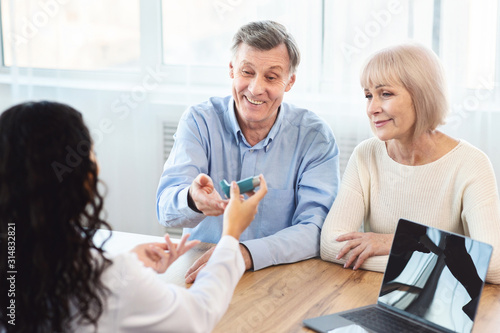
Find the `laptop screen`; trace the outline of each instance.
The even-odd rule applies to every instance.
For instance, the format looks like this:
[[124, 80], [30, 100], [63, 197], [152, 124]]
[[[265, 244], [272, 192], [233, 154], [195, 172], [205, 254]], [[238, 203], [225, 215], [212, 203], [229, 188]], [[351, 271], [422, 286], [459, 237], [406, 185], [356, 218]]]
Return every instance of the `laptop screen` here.
[[401, 219], [398, 224], [378, 300], [379, 304], [387, 306], [399, 312], [403, 311], [412, 318], [443, 327], [455, 332], [471, 332], [473, 323], [488, 267], [492, 249], [490, 245], [465, 237]]

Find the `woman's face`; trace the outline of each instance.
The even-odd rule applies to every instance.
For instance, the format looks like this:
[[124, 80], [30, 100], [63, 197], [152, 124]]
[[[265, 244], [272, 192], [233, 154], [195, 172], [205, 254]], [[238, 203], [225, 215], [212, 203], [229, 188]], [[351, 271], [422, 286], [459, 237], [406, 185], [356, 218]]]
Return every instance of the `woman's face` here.
[[[92, 196], [92, 194], [93, 192], [90, 184], [92, 184], [94, 180], [94, 177], [92, 173], [90, 172], [89, 171], [88, 178], [87, 180], [86, 180], [84, 185], [85, 187]], [[91, 149], [89, 155], [89, 159], [96, 164], [96, 176], [98, 176], [100, 169], [99, 164], [93, 149]]]
[[100, 170], [100, 166], [95, 154], [93, 147], [92, 147], [89, 154], [89, 159], [95, 163], [97, 168], [96, 173], [98, 175]]
[[380, 85], [369, 87], [364, 89], [365, 96], [367, 100], [367, 114], [370, 120], [370, 124], [375, 135], [382, 141], [395, 140], [399, 140], [403, 142], [412, 140], [416, 123], [416, 115], [410, 94], [404, 87], [400, 85], [380, 84]]

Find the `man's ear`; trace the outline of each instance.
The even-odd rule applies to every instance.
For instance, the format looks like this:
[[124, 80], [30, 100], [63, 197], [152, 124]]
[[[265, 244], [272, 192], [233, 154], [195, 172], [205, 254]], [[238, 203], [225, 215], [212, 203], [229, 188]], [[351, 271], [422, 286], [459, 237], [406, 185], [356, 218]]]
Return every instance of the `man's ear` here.
[[231, 60], [229, 63], [229, 75], [231, 79], [234, 79], [234, 68]]
[[288, 83], [285, 89], [285, 92], [288, 92], [292, 87], [296, 79], [296, 75], [294, 73], [290, 78]]

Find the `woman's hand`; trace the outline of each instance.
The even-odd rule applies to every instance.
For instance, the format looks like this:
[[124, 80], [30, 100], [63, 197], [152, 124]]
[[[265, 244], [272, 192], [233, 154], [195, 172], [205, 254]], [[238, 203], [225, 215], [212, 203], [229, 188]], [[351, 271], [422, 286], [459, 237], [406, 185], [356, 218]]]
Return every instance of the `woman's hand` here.
[[352, 232], [339, 236], [335, 241], [342, 242], [347, 241], [336, 257], [337, 260], [343, 258], [346, 254], [350, 252], [350, 254], [345, 263], [343, 268], [347, 268], [353, 265], [353, 269], [356, 270], [361, 267], [361, 266], [367, 258], [380, 255], [389, 255], [394, 234], [381, 234], [369, 232]]
[[230, 199], [224, 213], [223, 222], [223, 235], [231, 235], [238, 240], [241, 234], [250, 224], [253, 220], [257, 212], [259, 203], [266, 194], [267, 192], [267, 184], [263, 176], [264, 175], [259, 175], [260, 183], [258, 192], [249, 192], [246, 194], [250, 197], [246, 200], [243, 200], [240, 194], [238, 185], [233, 181], [230, 188]]
[[136, 253], [138, 257], [146, 267], [150, 267], [159, 273], [164, 273], [169, 266], [182, 255], [201, 242], [197, 240], [187, 242], [187, 238], [191, 235], [187, 234], [183, 235], [179, 243], [175, 244], [171, 241], [169, 235], [166, 233], [165, 238], [166, 243], [147, 243], [136, 246], [132, 251]]

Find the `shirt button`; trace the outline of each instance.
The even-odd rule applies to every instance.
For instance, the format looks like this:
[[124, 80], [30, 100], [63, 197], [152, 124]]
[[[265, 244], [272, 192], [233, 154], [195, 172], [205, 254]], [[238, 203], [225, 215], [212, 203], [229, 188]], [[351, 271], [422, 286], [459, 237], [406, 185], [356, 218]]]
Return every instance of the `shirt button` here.
[[253, 153], [254, 151], [254, 149], [250, 149], [250, 152]]

